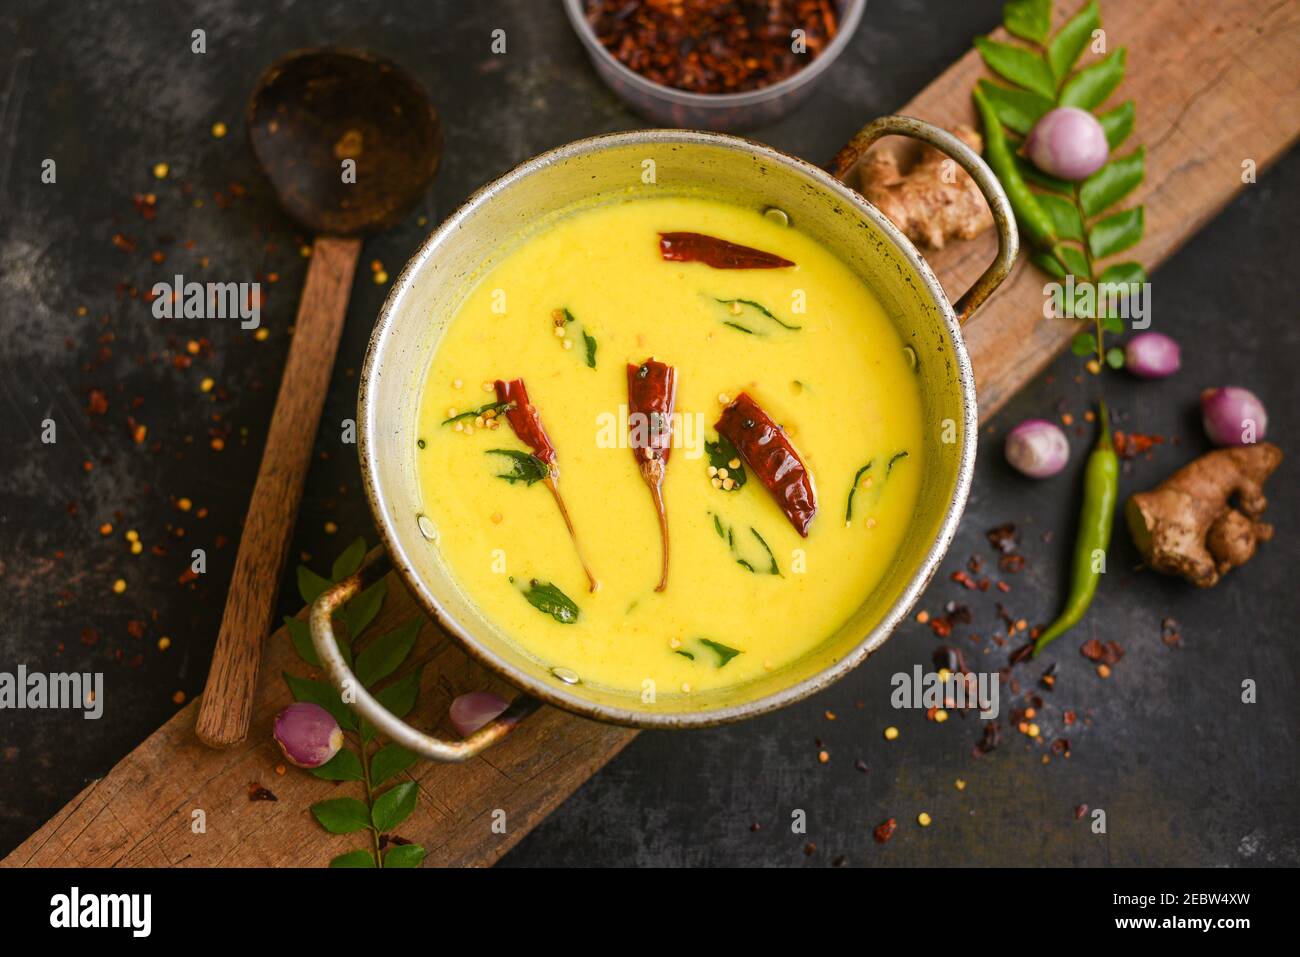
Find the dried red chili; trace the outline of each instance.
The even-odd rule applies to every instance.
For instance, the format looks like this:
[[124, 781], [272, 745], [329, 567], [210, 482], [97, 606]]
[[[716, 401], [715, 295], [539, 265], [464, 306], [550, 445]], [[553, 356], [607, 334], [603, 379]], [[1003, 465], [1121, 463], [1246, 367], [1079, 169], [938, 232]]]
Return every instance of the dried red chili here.
[[[587, 19], [598, 41], [621, 63], [655, 83], [698, 93], [726, 93], [763, 88], [795, 74], [823, 52], [838, 32], [835, 4], [830, 0], [628, 0], [586, 0]], [[796, 50], [790, 39], [800, 35], [804, 50]]]
[[883, 844], [888, 842], [892, 837], [896, 831], [897, 825], [896, 819], [891, 818], [874, 828], [873, 835], [876, 842]]
[[782, 428], [773, 421], [748, 394], [742, 393], [725, 408], [715, 426], [718, 433], [728, 439], [772, 495], [800, 535], [805, 537], [817, 510], [816, 494], [811, 475]]
[[660, 255], [666, 261], [699, 262], [716, 269], [766, 269], [790, 267], [796, 264], [777, 255], [715, 237], [693, 232], [660, 232]]
[[583, 556], [576, 531], [558, 487], [559, 472], [556, 452], [547, 435], [535, 406], [530, 402], [524, 381], [520, 379], [505, 381], [497, 379], [494, 384], [498, 402], [509, 403], [505, 415], [517, 437], [529, 447], [535, 457], [548, 466], [548, 473], [543, 482], [551, 493], [562, 516], [580, 562], [589, 582], [589, 590], [594, 593], [600, 586]]
[[650, 358], [640, 365], [628, 364], [629, 443], [644, 479], [650, 489], [657, 513], [661, 535], [661, 577], [655, 591], [665, 591], [667, 584], [669, 557], [669, 539], [666, 513], [662, 495], [662, 486], [671, 449], [672, 423], [676, 392], [676, 373], [673, 367]]
[[528, 446], [536, 457], [555, 470], [556, 453], [542, 425], [538, 412], [529, 399], [523, 379], [507, 381], [496, 380], [495, 387], [498, 402], [511, 403], [505, 414], [515, 434]]

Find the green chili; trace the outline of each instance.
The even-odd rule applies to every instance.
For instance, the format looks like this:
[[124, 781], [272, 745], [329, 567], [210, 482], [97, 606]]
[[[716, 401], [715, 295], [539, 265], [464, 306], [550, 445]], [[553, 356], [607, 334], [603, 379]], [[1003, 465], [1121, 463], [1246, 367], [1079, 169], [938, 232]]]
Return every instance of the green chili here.
[[1053, 219], [1041, 205], [1024, 180], [1014, 161], [1014, 156], [1002, 126], [991, 104], [981, 90], [976, 88], [972, 94], [983, 125], [985, 138], [985, 159], [1003, 186], [1018, 221], [1034, 247], [1051, 251], [1057, 246], [1058, 240]]
[[1081, 507], [1077, 539], [1075, 543], [1069, 596], [1063, 611], [1036, 640], [1033, 647], [1034, 656], [1054, 639], [1067, 631], [1081, 620], [1093, 600], [1105, 563], [1105, 556], [1109, 544], [1118, 494], [1119, 462], [1112, 442], [1107, 410], [1104, 401], [1099, 404], [1100, 436], [1086, 463], [1083, 503]]

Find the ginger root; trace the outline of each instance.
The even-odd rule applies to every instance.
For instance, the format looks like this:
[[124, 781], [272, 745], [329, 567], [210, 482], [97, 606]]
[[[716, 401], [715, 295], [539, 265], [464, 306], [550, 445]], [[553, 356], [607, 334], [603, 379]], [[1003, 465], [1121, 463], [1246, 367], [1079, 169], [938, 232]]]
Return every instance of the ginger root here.
[[[993, 225], [992, 215], [977, 186], [968, 174], [937, 149], [924, 145], [906, 170], [900, 166], [900, 155], [883, 146], [872, 150], [863, 158], [858, 169], [858, 190], [911, 240], [934, 249], [942, 249], [949, 239], [972, 239]], [[967, 126], [957, 126], [950, 131], [977, 152], [982, 150], [982, 139], [977, 132]]]
[[[1265, 443], [1211, 451], [1181, 468], [1153, 490], [1133, 495], [1126, 504], [1126, 518], [1134, 541], [1148, 566], [1164, 573], [1178, 575], [1200, 587], [1213, 587], [1228, 570], [1244, 564], [1255, 554], [1257, 543], [1270, 540], [1273, 526], [1258, 520], [1267, 506], [1262, 486], [1282, 460], [1282, 452], [1275, 444]], [[1235, 495], [1237, 508], [1231, 504]]]

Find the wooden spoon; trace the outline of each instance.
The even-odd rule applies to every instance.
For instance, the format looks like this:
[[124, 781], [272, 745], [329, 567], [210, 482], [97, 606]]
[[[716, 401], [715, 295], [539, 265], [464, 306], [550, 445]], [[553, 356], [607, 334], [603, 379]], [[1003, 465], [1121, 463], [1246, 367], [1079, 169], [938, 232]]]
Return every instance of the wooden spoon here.
[[213, 747], [229, 747], [243, 740], [248, 730], [263, 640], [267, 633], [341, 333], [362, 236], [393, 226], [416, 204], [435, 175], [443, 148], [439, 115], [418, 83], [393, 63], [361, 52], [328, 49], [294, 52], [268, 68], [249, 100], [246, 117], [250, 143], [284, 210], [316, 235], [288, 356], [243, 531], [224, 614], [197, 722], [198, 738]]

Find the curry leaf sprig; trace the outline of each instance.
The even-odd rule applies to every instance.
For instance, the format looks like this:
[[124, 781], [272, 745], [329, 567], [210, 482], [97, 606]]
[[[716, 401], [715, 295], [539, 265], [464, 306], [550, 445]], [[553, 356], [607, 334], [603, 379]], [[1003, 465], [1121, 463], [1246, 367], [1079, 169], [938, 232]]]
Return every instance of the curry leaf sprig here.
[[[1114, 154], [1134, 129], [1136, 110], [1132, 99], [1104, 112], [1097, 112], [1124, 79], [1127, 52], [1123, 46], [1106, 55], [1096, 40], [1103, 37], [1098, 4], [1093, 0], [1052, 34], [1052, 0], [1008, 0], [1003, 9], [1004, 28], [1020, 42], [1001, 42], [983, 36], [974, 42], [987, 67], [1003, 82], [981, 78], [973, 95], [985, 129], [988, 157], [1008, 193], [1022, 230], [1035, 248], [1031, 261], [1060, 281], [1072, 276], [1088, 289], [1093, 305], [1071, 303], [1068, 314], [1093, 319], [1093, 331], [1080, 332], [1071, 344], [1075, 355], [1096, 357], [1096, 372], [1104, 363], [1118, 369], [1123, 363], [1123, 351], [1105, 346], [1105, 334], [1125, 331], [1114, 295], [1101, 295], [1102, 290], [1127, 290], [1147, 280], [1144, 268], [1133, 260], [1102, 266], [1100, 262], [1132, 247], [1144, 237], [1144, 206], [1112, 210], [1143, 182], [1145, 171], [1145, 146], [1119, 157]], [[1056, 107], [1075, 107], [1097, 113], [1113, 158], [1081, 183], [1070, 183], [1043, 173], [1014, 151], [1042, 117]], [[1081, 67], [1078, 61], [1090, 43], [1101, 58]], [[993, 161], [998, 147], [1003, 147], [1003, 162]]]
[[[331, 683], [283, 673], [295, 700], [318, 704], [333, 716], [345, 734], [345, 746], [328, 762], [310, 772], [319, 778], [339, 782], [360, 782], [365, 798], [337, 797], [313, 804], [310, 812], [329, 833], [341, 834], [368, 831], [371, 845], [333, 858], [330, 868], [419, 867], [425, 856], [425, 848], [390, 833], [415, 811], [419, 787], [413, 779], [384, 787], [415, 764], [419, 756], [396, 744], [382, 742], [373, 726], [350, 711]], [[340, 652], [361, 683], [394, 715], [404, 718], [416, 705], [422, 666], [394, 678], [415, 647], [420, 625], [418, 617], [376, 638], [364, 634], [379, 612], [386, 594], [386, 582], [383, 578], [350, 600], [335, 616], [347, 633], [334, 632]], [[357, 537], [333, 563], [329, 579], [300, 564], [296, 575], [301, 598], [310, 606], [324, 591], [358, 571], [366, 553], [365, 541]], [[306, 621], [286, 616], [285, 623], [297, 654], [310, 666], [321, 668]]]

